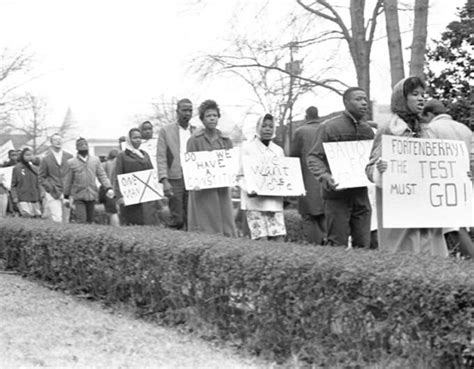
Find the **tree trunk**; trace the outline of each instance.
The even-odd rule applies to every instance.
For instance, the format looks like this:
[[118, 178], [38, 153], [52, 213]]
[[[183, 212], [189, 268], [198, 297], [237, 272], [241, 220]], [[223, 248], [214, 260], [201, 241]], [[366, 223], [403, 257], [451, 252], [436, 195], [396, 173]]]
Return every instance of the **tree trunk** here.
[[350, 52], [355, 66], [357, 77], [358, 86], [364, 89], [367, 95], [368, 100], [370, 101], [370, 49], [369, 44], [366, 39], [365, 20], [364, 18], [365, 0], [351, 0], [350, 10], [351, 18], [351, 22], [352, 36], [350, 40], [348, 40]]
[[423, 76], [423, 71], [425, 56], [426, 43], [429, 0], [416, 0], [414, 9], [415, 15], [414, 20], [413, 37], [411, 49], [410, 75]]
[[384, 0], [384, 8], [386, 23], [386, 29], [390, 63], [391, 79], [391, 85], [392, 87], [399, 81], [405, 77], [404, 70], [403, 56], [398, 14], [398, 0]]

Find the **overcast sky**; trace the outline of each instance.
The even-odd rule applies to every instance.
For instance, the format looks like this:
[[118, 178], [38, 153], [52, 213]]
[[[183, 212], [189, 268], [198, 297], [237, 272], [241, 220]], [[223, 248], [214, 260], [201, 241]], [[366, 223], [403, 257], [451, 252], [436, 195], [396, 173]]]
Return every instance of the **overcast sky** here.
[[[0, 0], [0, 47], [21, 48], [26, 47], [37, 55], [39, 72], [46, 74], [27, 87], [30, 91], [48, 98], [50, 108], [49, 117], [53, 124], [59, 124], [70, 106], [86, 137], [116, 137], [126, 132], [135, 116], [150, 112], [150, 102], [163, 96], [167, 98], [188, 96], [195, 100], [195, 107], [205, 98], [214, 98], [238, 124], [243, 118], [237, 105], [247, 105], [249, 93], [239, 82], [221, 79], [201, 82], [188, 72], [189, 61], [199, 53], [216, 50], [223, 46], [231, 26], [251, 27], [255, 20], [255, 8], [268, 1], [248, 0], [248, 6], [242, 8], [243, 0], [208, 0], [201, 3], [195, 0], [160, 1], [156, 0]], [[372, 96], [380, 103], [387, 102], [390, 95], [390, 85], [385, 41], [381, 40], [374, 47], [372, 58]], [[464, 4], [465, 0], [431, 0], [432, 5], [429, 17], [429, 38], [436, 38], [455, 17], [456, 8]], [[284, 17], [294, 0], [271, 1], [273, 14], [278, 14], [266, 23], [266, 32], [278, 27], [278, 17]], [[338, 96], [321, 91], [318, 96], [325, 104], [317, 104], [323, 114], [341, 108]], [[347, 69], [347, 83], [354, 83], [355, 77], [350, 63]]]

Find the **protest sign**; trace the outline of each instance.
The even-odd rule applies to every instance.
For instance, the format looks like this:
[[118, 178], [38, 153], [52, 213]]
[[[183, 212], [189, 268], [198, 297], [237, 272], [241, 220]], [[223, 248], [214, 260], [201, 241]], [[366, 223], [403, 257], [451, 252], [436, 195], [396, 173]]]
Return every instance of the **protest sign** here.
[[157, 169], [157, 161], [156, 157], [157, 153], [157, 139], [154, 138], [146, 140], [143, 140], [140, 146], [140, 149], [148, 153], [149, 156], [154, 169]]
[[387, 228], [418, 228], [471, 226], [474, 224], [472, 204], [472, 185], [467, 173], [469, 169], [469, 155], [465, 143], [461, 141], [434, 139], [419, 139], [406, 137], [384, 136], [382, 138], [382, 157], [388, 164], [388, 169], [382, 174], [383, 200], [383, 226]]
[[10, 190], [11, 188], [12, 177], [12, 173], [14, 166], [12, 166], [8, 167], [0, 168], [0, 182], [6, 189]]
[[237, 184], [236, 179], [239, 166], [239, 160], [240, 148], [235, 148], [227, 150], [222, 150], [187, 152], [181, 155], [181, 162], [186, 190], [204, 189], [224, 187], [229, 187]]
[[299, 158], [258, 156], [245, 156], [242, 161], [245, 181], [248, 193], [254, 192], [262, 196], [302, 196], [306, 193], [303, 181]]
[[125, 206], [158, 200], [164, 197], [162, 185], [158, 180], [157, 172], [154, 168], [150, 170], [146, 170], [117, 175], [118, 182], [123, 196]]
[[365, 168], [368, 163], [370, 154], [372, 148], [373, 140], [363, 140], [361, 141], [343, 141], [323, 143], [324, 150], [330, 167], [331, 173], [336, 183], [338, 183], [337, 189], [351, 188], [368, 186], [370, 182], [367, 177], [365, 172]]
[[10, 140], [8, 141], [0, 147], [0, 164], [1, 164], [9, 160], [8, 156], [8, 152], [9, 150], [13, 150], [15, 149], [12, 141]]
[[371, 216], [371, 223], [370, 230], [373, 231], [378, 229], [377, 217], [376, 196], [376, 188], [375, 184], [371, 183], [371, 184], [367, 186], [368, 192], [368, 196], [372, 211]]

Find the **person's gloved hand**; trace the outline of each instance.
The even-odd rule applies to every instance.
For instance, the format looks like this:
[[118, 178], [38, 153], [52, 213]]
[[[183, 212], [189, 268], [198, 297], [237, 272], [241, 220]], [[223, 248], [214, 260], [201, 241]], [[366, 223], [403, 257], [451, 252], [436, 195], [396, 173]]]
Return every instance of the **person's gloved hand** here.
[[322, 175], [321, 175], [319, 179], [320, 182], [324, 190], [328, 191], [332, 191], [336, 190], [338, 185], [330, 173], [326, 173]]

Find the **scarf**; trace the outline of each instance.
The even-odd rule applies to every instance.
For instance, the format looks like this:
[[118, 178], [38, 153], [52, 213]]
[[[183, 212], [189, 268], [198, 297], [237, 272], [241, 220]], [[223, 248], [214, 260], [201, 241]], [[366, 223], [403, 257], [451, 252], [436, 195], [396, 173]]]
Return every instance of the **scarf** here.
[[130, 151], [136, 155], [140, 158], [143, 159], [144, 157], [143, 153], [138, 149], [133, 147], [132, 143], [131, 142], [130, 135], [128, 135], [126, 136], [125, 149], [126, 149]]
[[[404, 93], [404, 85], [407, 79], [408, 78], [404, 78], [397, 83], [394, 87], [392, 92], [391, 101], [391, 111], [399, 117], [405, 124], [406, 128], [413, 132], [413, 137], [420, 137], [421, 129], [418, 114], [411, 112], [408, 108], [407, 102], [407, 98]], [[390, 128], [392, 128], [392, 120], [393, 122], [393, 126], [396, 131], [399, 131], [403, 125], [398, 120], [397, 122], [393, 117], [390, 122]]]

